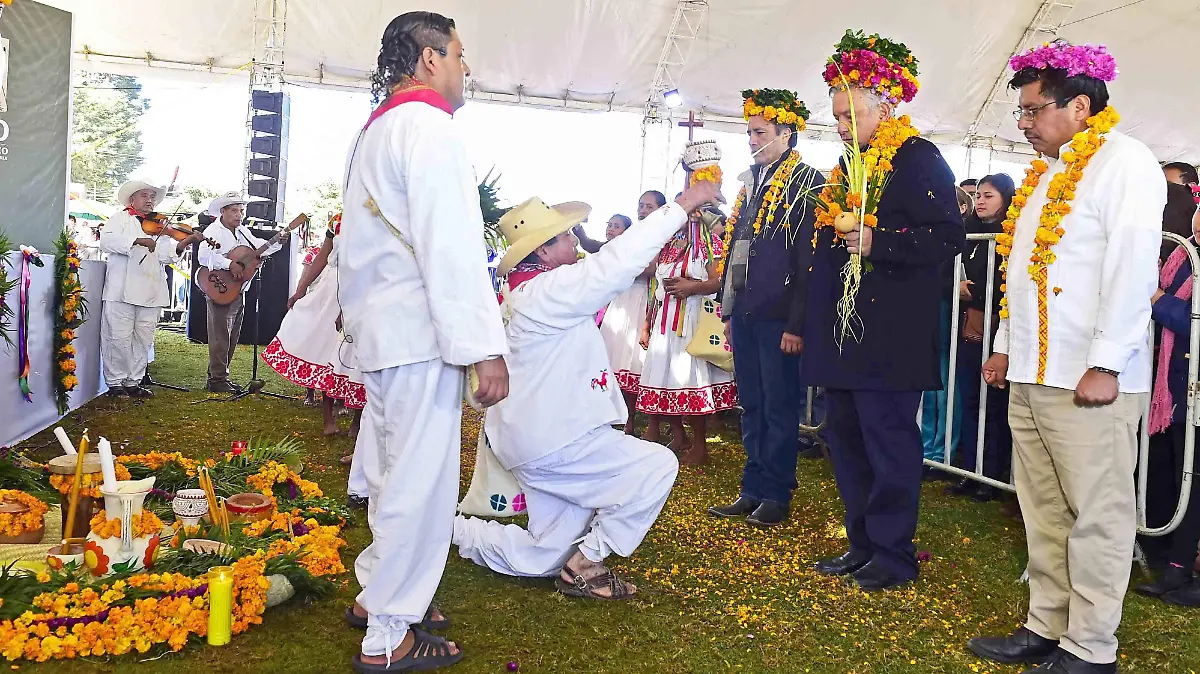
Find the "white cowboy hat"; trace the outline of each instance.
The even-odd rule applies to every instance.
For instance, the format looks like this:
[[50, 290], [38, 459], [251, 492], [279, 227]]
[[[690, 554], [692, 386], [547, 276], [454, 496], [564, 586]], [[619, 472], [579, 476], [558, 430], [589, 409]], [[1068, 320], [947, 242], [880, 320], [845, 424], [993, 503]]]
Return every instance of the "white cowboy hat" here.
[[216, 217], [220, 217], [222, 209], [228, 206], [239, 204], [245, 205], [249, 201], [236, 192], [231, 192], [213, 199], [207, 210], [208, 214]]
[[156, 207], [162, 202], [166, 195], [163, 188], [138, 180], [128, 180], [117, 189], [116, 198], [121, 207], [126, 207], [130, 205], [130, 199], [138, 192], [144, 190], [152, 190], [156, 193], [153, 202], [153, 206]]
[[581, 202], [569, 202], [549, 207], [536, 196], [513, 208], [499, 219], [498, 227], [510, 245], [500, 262], [496, 271], [498, 277], [506, 276], [512, 269], [534, 251], [559, 235], [568, 231], [588, 217], [591, 206]]

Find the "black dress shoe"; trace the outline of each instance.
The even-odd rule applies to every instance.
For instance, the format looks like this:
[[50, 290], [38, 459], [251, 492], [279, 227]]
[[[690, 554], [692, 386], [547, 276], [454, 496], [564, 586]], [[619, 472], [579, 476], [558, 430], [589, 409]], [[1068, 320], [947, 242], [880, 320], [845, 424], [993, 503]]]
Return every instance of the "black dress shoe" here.
[[968, 641], [968, 649], [979, 657], [1004, 664], [1035, 664], [1046, 661], [1058, 651], [1058, 641], [1044, 638], [1029, 630], [1025, 627], [1021, 627], [1007, 637], [977, 637]]
[[851, 550], [838, 557], [818, 561], [815, 566], [816, 572], [829, 576], [841, 576], [851, 574], [866, 566], [870, 560], [870, 555]]
[[150, 398], [155, 395], [151, 389], [140, 386], [135, 386], [133, 387], [126, 387], [126, 390], [129, 395], [134, 398]]
[[1178, 606], [1190, 608], [1200, 608], [1200, 579], [1196, 579], [1185, 586], [1162, 595], [1162, 599], [1167, 603]]
[[1134, 588], [1135, 592], [1141, 595], [1151, 597], [1162, 597], [1167, 594], [1184, 588], [1192, 583], [1193, 575], [1189, 570], [1179, 567], [1168, 565], [1154, 582], [1140, 584]]
[[352, 494], [348, 494], [347, 501], [348, 507], [352, 509], [367, 509], [369, 500], [368, 497]]
[[756, 499], [744, 496], [740, 496], [733, 504], [726, 506], [713, 506], [708, 509], [708, 514], [714, 516], [728, 518], [741, 517], [749, 515], [755, 511], [761, 503]]
[[905, 586], [913, 582], [914, 580], [897, 576], [877, 565], [869, 563], [852, 574], [852, 578], [859, 588], [869, 592], [889, 590]]
[[772, 501], [764, 501], [747, 517], [746, 522], [751, 525], [761, 527], [771, 527], [779, 525], [789, 517], [789, 510], [788, 506]]
[[967, 496], [975, 492], [978, 487], [976, 482], [967, 478], [963, 478], [958, 482], [944, 489], [945, 495], [959, 497]]
[[1087, 662], [1068, 652], [1058, 649], [1047, 659], [1033, 669], [1027, 670], [1021, 674], [1116, 674], [1119, 670], [1116, 662], [1100, 664]]

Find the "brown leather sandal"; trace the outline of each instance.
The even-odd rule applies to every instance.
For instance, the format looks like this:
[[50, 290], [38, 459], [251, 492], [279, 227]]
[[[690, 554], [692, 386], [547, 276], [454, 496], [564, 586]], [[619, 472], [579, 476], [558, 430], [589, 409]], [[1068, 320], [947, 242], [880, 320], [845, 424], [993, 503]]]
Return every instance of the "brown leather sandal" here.
[[[605, 568], [603, 573], [589, 579], [576, 572], [565, 564], [561, 570], [573, 577], [571, 582], [562, 579], [561, 575], [556, 578], [556, 590], [563, 595], [572, 597], [605, 601], [622, 600], [633, 598], [637, 594], [628, 583], [614, 574], [610, 569]], [[606, 588], [610, 591], [608, 597], [595, 591], [602, 588]]]

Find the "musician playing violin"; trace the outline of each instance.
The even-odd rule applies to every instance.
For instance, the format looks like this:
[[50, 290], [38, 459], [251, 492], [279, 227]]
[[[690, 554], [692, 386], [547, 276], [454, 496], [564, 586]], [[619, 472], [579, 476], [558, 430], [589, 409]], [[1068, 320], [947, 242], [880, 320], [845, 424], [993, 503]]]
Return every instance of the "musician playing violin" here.
[[[209, 346], [209, 360], [207, 389], [211, 392], [232, 392], [233, 387], [229, 379], [229, 365], [240, 336], [244, 311], [244, 292], [249, 286], [253, 276], [242, 261], [231, 260], [224, 254], [242, 245], [256, 249], [269, 242], [254, 236], [242, 222], [247, 201], [235, 192], [213, 199], [207, 213], [220, 218], [203, 230], [206, 239], [220, 244], [220, 251], [208, 243], [202, 243], [199, 248], [198, 259], [200, 265], [212, 270], [228, 269], [235, 281], [242, 282], [242, 292], [231, 304], [218, 304], [210, 298], [206, 299]], [[260, 255], [267, 256], [281, 249], [279, 236]]]
[[149, 351], [153, 342], [159, 313], [171, 303], [164, 265], [178, 263], [185, 247], [203, 239], [198, 233], [186, 234], [179, 240], [158, 235], [148, 235], [143, 223], [165, 196], [166, 190], [135, 179], [122, 184], [117, 192], [117, 200], [124, 208], [110, 217], [101, 228], [99, 248], [107, 254], [106, 280], [103, 293], [102, 348], [103, 373], [111, 396], [147, 398], [154, 394], [140, 385], [145, 375]]

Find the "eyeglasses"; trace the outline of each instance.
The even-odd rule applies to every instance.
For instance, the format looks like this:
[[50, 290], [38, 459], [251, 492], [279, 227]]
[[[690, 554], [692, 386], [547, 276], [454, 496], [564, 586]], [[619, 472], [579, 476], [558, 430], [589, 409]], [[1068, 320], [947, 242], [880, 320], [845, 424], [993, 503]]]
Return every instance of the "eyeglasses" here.
[[1036, 107], [1030, 108], [1019, 108], [1013, 111], [1013, 116], [1015, 120], [1019, 122], [1023, 120], [1033, 120], [1041, 110], [1057, 103], [1057, 100], [1053, 100]]

